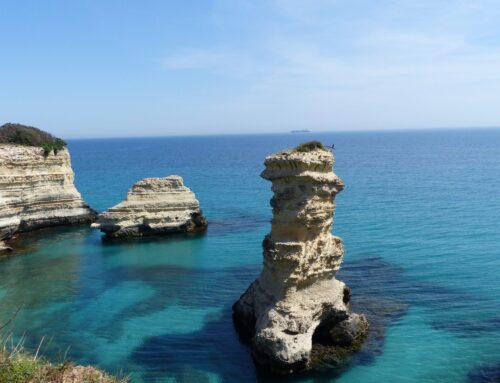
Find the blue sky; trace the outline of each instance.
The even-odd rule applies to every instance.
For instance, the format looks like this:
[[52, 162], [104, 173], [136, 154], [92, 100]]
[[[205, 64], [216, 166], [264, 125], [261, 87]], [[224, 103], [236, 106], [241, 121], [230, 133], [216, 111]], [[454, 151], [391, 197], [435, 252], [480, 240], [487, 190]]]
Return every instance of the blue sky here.
[[33, 125], [67, 138], [124, 136], [278, 132], [306, 128], [317, 131], [500, 126], [500, 3], [496, 0], [302, 0], [166, 0], [162, 1], [146, 0], [0, 0], [0, 122], [19, 122]]

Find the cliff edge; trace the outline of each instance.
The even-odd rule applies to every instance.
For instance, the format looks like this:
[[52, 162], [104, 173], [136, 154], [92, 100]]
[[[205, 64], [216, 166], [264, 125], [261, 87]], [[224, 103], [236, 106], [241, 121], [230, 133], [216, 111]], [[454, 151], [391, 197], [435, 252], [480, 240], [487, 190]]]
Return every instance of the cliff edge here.
[[[6, 124], [0, 128], [0, 251], [9, 249], [3, 241], [10, 239], [14, 234], [52, 226], [89, 222], [95, 219], [95, 213], [82, 199], [74, 184], [74, 174], [71, 167], [70, 156], [64, 142], [53, 137], [47, 133], [39, 131], [54, 139], [50, 141], [16, 143], [15, 130], [11, 129], [14, 124]], [[8, 126], [8, 137], [15, 137], [10, 141], [2, 134], [6, 132], [5, 126]], [[30, 127], [23, 127], [23, 132], [32, 132]], [[38, 137], [36, 131], [33, 137]]]
[[343, 182], [333, 171], [334, 158], [332, 153], [322, 147], [320, 143], [313, 142], [266, 157], [262, 178], [271, 181], [274, 195], [270, 202], [273, 209], [272, 229], [263, 242], [263, 270], [258, 278], [233, 306], [234, 318], [238, 328], [251, 337], [253, 357], [258, 364], [275, 373], [285, 374], [311, 367], [313, 343], [318, 342], [329, 347], [348, 349], [360, 344], [369, 327], [365, 316], [352, 313], [350, 309], [350, 291], [344, 283], [334, 278], [345, 255], [341, 239], [331, 234], [335, 206], [334, 197], [344, 186]]

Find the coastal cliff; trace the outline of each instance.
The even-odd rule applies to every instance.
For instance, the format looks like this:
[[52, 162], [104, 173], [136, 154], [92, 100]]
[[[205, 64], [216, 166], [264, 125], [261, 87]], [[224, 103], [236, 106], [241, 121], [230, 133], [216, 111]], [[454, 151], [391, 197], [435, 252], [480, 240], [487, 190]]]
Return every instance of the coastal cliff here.
[[322, 148], [321, 144], [315, 142], [266, 157], [263, 178], [271, 181], [274, 195], [270, 202], [273, 209], [272, 229], [263, 242], [263, 270], [258, 278], [233, 306], [234, 318], [238, 328], [252, 338], [252, 353], [256, 362], [272, 372], [285, 374], [311, 367], [313, 343], [318, 342], [334, 349], [350, 350], [360, 344], [368, 329], [368, 323], [365, 316], [352, 313], [350, 309], [350, 290], [344, 283], [334, 278], [345, 255], [341, 239], [331, 234], [335, 206], [334, 199], [336, 194], [341, 191], [344, 185], [341, 179], [333, 173], [334, 156], [331, 152]]
[[111, 238], [158, 235], [181, 232], [193, 232], [206, 230], [207, 222], [200, 209], [198, 201], [192, 191], [184, 185], [182, 177], [176, 176], [170, 176], [162, 178], [146, 178], [133, 185], [124, 201], [102, 213], [98, 217], [98, 221], [91, 226], [98, 228]]
[[48, 151], [42, 147], [5, 143], [0, 143], [0, 251], [8, 249], [4, 242], [15, 234], [52, 226], [89, 222], [95, 218], [95, 214], [83, 200], [74, 185], [74, 174], [71, 167], [69, 151], [65, 148]]

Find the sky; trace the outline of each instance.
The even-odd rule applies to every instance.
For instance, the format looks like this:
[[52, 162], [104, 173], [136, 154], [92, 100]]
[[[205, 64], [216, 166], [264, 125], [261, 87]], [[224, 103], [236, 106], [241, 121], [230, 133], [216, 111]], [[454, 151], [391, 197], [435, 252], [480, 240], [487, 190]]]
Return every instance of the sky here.
[[283, 132], [298, 129], [317, 131], [337, 131], [500, 126], [500, 2], [495, 0], [137, 0], [0, 0], [0, 123], [17, 122], [38, 127], [65, 138]]

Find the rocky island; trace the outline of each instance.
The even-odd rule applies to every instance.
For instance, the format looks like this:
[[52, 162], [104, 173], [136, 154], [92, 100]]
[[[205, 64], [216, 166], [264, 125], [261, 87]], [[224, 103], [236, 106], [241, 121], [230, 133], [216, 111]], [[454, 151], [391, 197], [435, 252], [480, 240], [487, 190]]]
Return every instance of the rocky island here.
[[313, 343], [318, 342], [332, 348], [350, 351], [359, 346], [368, 330], [368, 323], [364, 315], [352, 313], [350, 309], [350, 289], [335, 277], [344, 256], [344, 251], [341, 239], [331, 234], [335, 206], [334, 197], [344, 186], [343, 182], [333, 171], [334, 158], [332, 153], [324, 148], [319, 142], [310, 142], [291, 150], [284, 151], [267, 157], [262, 177], [271, 181], [274, 195], [270, 202], [273, 209], [272, 229], [263, 242], [263, 270], [258, 278], [232, 307], [237, 328], [251, 337], [252, 355], [258, 364], [275, 373], [286, 374], [312, 367]]
[[207, 221], [200, 210], [199, 203], [192, 191], [185, 186], [181, 177], [175, 175], [162, 178], [146, 178], [133, 185], [124, 201], [102, 213], [98, 217], [98, 221], [91, 226], [97, 228], [105, 233], [107, 237], [116, 238], [158, 235], [183, 232], [195, 232], [207, 230]]
[[71, 165], [69, 152], [64, 141], [38, 129], [18, 124], [5, 124], [0, 127], [0, 251], [5, 251], [10, 249], [4, 242], [16, 234], [46, 227], [89, 222], [95, 219], [95, 213], [82, 199], [74, 184], [74, 175]]

